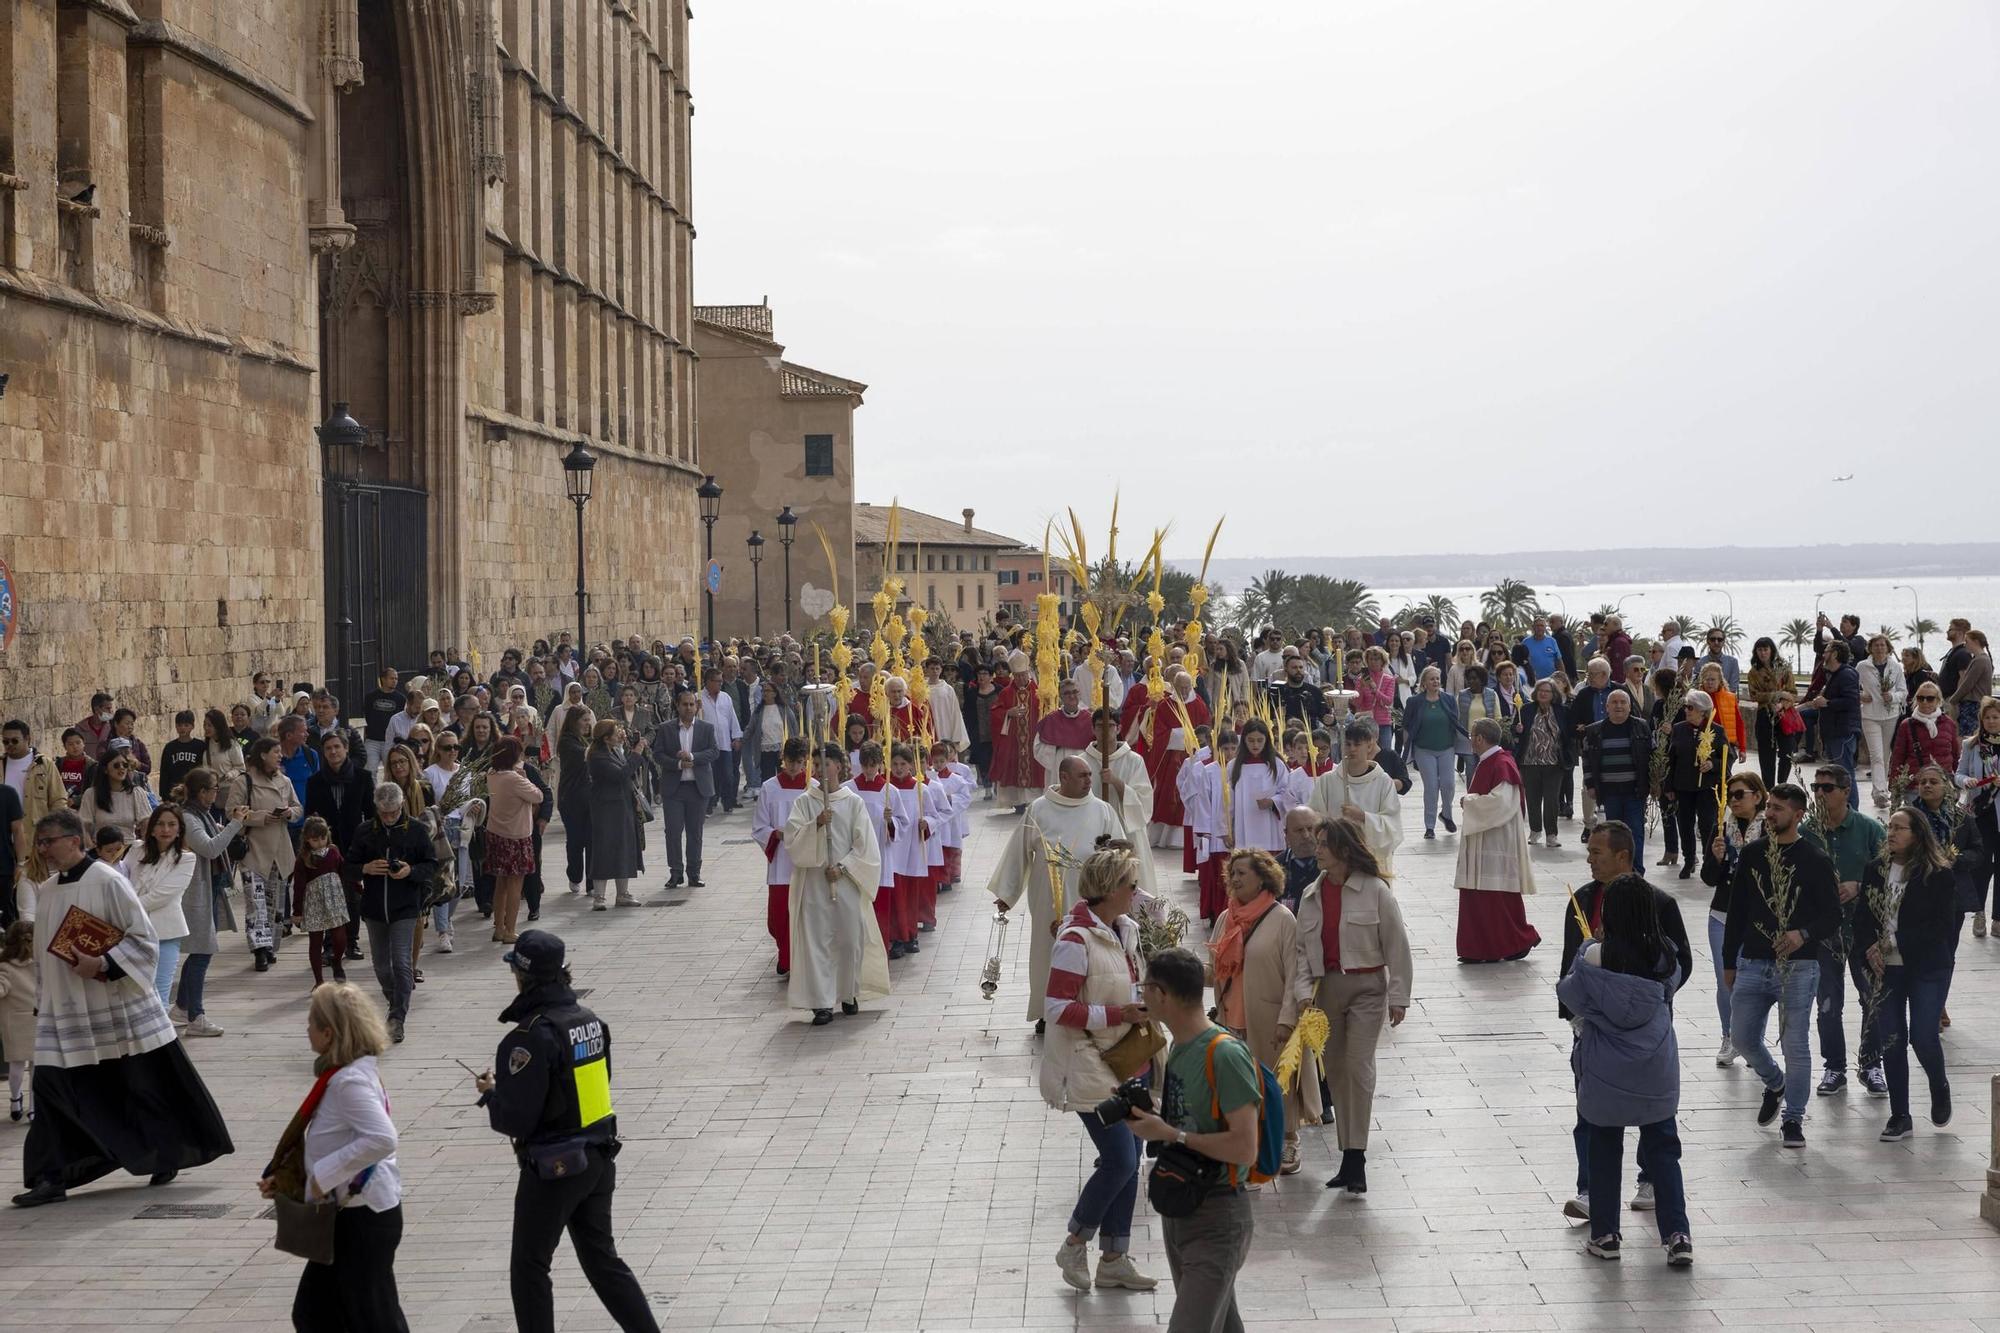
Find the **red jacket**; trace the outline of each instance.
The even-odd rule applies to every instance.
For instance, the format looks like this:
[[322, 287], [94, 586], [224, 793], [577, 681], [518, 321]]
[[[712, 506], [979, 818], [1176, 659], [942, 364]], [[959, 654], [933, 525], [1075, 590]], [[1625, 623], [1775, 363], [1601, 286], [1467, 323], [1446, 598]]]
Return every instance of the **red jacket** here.
[[1940, 713], [1935, 734], [1915, 720], [1914, 716], [1906, 718], [1897, 726], [1892, 744], [1891, 782], [1907, 772], [1913, 777], [1916, 771], [1929, 763], [1935, 763], [1949, 774], [1954, 772], [1958, 761], [1958, 734], [1955, 722], [1950, 716]]

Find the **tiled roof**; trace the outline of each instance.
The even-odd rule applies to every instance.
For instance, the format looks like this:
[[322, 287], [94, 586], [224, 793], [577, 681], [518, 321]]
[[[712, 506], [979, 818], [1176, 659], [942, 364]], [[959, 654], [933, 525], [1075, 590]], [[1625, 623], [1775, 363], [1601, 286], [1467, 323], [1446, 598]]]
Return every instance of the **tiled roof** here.
[[[967, 533], [962, 521], [943, 518], [904, 507], [899, 510], [899, 543], [904, 547], [929, 546], [985, 547], [1011, 550], [1022, 545], [1020, 540], [976, 528]], [[881, 546], [886, 543], [890, 508], [857, 501], [854, 508], [854, 541], [857, 546]]]
[[789, 362], [783, 362], [782, 367], [781, 397], [859, 397], [866, 391], [867, 385]]
[[694, 306], [692, 315], [698, 321], [733, 330], [752, 334], [765, 339], [774, 339], [774, 328], [771, 308], [766, 304], [752, 305], [736, 305]]

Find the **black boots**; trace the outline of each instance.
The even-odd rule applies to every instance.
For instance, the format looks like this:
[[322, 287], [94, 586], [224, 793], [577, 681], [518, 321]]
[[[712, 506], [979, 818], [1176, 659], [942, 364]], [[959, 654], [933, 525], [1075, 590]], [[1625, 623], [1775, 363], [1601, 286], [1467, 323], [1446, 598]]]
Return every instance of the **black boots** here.
[[1340, 1171], [1325, 1183], [1328, 1189], [1344, 1189], [1351, 1194], [1365, 1194], [1367, 1190], [1365, 1166], [1366, 1150], [1343, 1150]]

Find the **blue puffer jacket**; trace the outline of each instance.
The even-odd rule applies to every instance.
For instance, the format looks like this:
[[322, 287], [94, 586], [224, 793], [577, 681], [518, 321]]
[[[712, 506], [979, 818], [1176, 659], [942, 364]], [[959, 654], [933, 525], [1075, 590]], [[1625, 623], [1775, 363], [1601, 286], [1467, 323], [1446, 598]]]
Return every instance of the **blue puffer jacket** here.
[[1639, 1126], [1667, 1119], [1677, 1114], [1680, 1077], [1670, 998], [1681, 971], [1676, 960], [1662, 958], [1659, 977], [1642, 977], [1608, 970], [1597, 964], [1601, 946], [1593, 945], [1581, 952], [1572, 968], [1557, 986], [1559, 999], [1577, 1018], [1577, 1039], [1572, 1051], [1579, 1115], [1589, 1124], [1600, 1126]]

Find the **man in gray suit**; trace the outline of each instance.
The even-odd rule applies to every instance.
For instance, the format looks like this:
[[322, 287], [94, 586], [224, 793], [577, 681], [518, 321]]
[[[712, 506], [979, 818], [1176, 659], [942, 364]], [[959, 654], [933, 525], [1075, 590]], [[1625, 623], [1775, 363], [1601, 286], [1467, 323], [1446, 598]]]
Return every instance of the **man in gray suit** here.
[[713, 727], [698, 716], [699, 706], [697, 696], [689, 692], [676, 698], [676, 720], [654, 730], [650, 752], [660, 774], [663, 817], [670, 873], [666, 887], [672, 889], [686, 882], [691, 888], [704, 886], [700, 877], [704, 815], [715, 794], [713, 766], [719, 752]]

